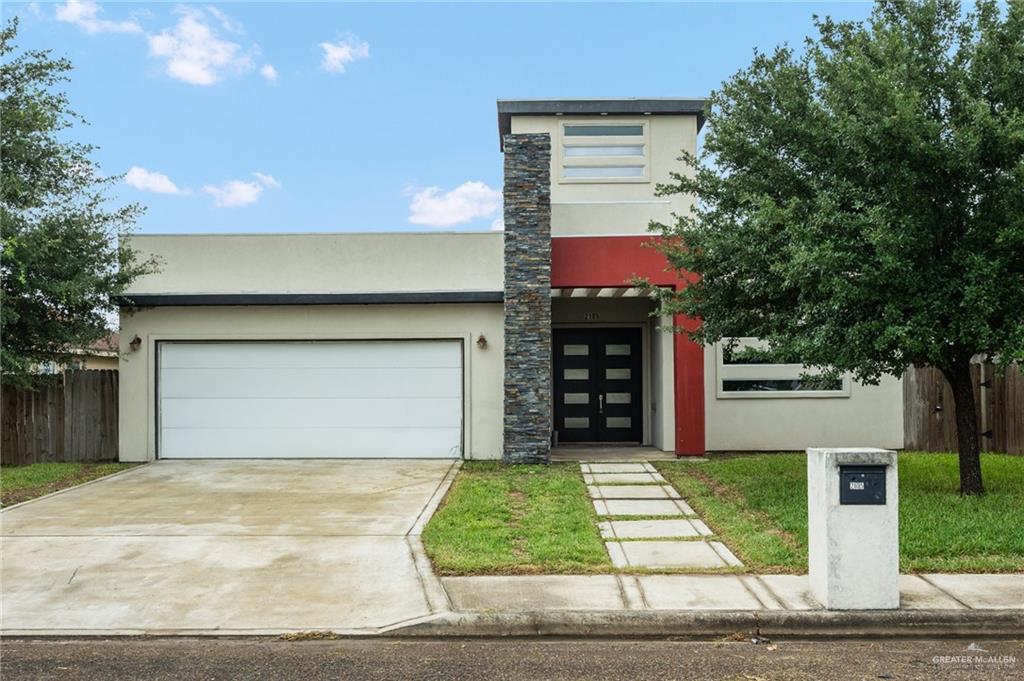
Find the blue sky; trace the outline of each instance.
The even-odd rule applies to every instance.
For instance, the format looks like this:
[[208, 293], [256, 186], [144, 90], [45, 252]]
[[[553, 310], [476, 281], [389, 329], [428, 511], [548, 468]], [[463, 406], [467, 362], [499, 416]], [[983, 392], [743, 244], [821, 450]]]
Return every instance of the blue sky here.
[[4, 18], [16, 12], [21, 18], [20, 46], [51, 49], [70, 58], [76, 67], [67, 90], [74, 107], [91, 123], [72, 132], [76, 139], [99, 145], [96, 157], [106, 174], [129, 173], [116, 192], [119, 201], [137, 201], [149, 207], [138, 228], [143, 232], [375, 231], [489, 229], [500, 216], [501, 155], [498, 150], [495, 99], [518, 98], [703, 96], [750, 60], [753, 48], [769, 49], [783, 42], [797, 44], [812, 31], [812, 14], [861, 19], [870, 11], [869, 3], [502, 4], [183, 3], [4, 3]]

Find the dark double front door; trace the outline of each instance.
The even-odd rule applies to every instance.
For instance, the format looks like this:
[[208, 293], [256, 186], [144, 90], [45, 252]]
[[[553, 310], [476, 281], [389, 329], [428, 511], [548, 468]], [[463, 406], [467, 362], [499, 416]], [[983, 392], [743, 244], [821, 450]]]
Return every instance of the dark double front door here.
[[554, 329], [554, 426], [559, 442], [633, 442], [640, 444], [643, 438], [641, 329]]

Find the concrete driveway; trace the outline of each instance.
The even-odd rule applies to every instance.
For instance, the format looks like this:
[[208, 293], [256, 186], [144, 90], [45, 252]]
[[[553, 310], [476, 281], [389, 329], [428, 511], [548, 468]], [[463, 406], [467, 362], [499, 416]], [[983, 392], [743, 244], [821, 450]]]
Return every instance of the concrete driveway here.
[[5, 633], [263, 632], [297, 630], [326, 630], [367, 633], [446, 609], [443, 594], [423, 555], [418, 534], [454, 476], [454, 462], [425, 460], [291, 461], [162, 461], [0, 512], [2, 528], [2, 627]]

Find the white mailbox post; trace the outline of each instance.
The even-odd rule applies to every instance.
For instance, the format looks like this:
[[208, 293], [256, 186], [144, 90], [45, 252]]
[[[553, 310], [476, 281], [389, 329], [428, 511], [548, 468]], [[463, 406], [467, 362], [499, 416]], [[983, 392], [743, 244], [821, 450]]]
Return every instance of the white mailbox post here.
[[809, 577], [811, 593], [825, 608], [842, 610], [899, 608], [899, 549], [897, 457], [895, 451], [869, 448], [808, 448], [807, 453], [808, 503]]

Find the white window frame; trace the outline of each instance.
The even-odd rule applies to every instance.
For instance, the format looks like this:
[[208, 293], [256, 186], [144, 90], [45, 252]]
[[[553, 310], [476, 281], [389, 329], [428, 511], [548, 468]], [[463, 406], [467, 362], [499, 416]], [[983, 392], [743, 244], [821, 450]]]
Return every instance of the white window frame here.
[[[801, 399], [850, 398], [852, 380], [849, 375], [842, 375], [842, 387], [837, 390], [742, 391], [724, 391], [724, 380], [797, 380], [803, 374], [814, 370], [800, 364], [724, 364], [724, 349], [729, 343], [731, 339], [725, 339], [715, 345], [716, 363], [716, 396], [720, 399]], [[731, 340], [736, 341], [735, 349], [750, 347], [766, 349], [768, 343], [752, 337], [740, 337]]]
[[[560, 119], [558, 128], [559, 142], [555, 161], [557, 182], [564, 184], [626, 184], [651, 183], [650, 174], [652, 150], [650, 143], [650, 130], [649, 121], [644, 119], [606, 118], [589, 118]], [[641, 126], [643, 131], [641, 136], [584, 136], [578, 135], [568, 136], [565, 132], [566, 127], [580, 125], [618, 125]], [[643, 168], [642, 174], [637, 176], [609, 177], [566, 177], [565, 167], [639, 166]], [[584, 146], [597, 147], [622, 146], [642, 146], [643, 154], [639, 156], [626, 155], [590, 156], [567, 156], [564, 151], [568, 147], [584, 147]]]

